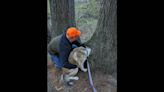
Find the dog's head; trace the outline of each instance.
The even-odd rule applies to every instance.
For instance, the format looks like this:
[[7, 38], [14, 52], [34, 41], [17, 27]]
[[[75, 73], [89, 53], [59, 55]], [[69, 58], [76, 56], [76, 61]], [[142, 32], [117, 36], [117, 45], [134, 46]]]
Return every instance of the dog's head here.
[[84, 68], [84, 63], [89, 55], [90, 55], [91, 49], [89, 47], [83, 48], [85, 47], [77, 47], [79, 48], [75, 48], [71, 53], [73, 57], [73, 60], [77, 63], [79, 68], [83, 71], [84, 71], [84, 72], [88, 70]]

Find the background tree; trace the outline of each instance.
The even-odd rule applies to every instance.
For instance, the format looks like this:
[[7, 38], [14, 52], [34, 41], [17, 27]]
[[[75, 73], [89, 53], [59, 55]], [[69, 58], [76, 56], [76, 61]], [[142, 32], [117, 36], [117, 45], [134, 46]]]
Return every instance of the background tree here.
[[102, 72], [108, 73], [112, 75], [116, 78], [117, 76], [117, 5], [116, 7], [117, 0], [102, 0], [100, 10], [99, 17], [96, 30], [92, 37], [86, 44], [90, 47], [92, 48], [92, 52], [90, 57], [89, 58], [89, 62], [91, 62], [91, 66], [94, 71], [99, 70], [104, 71]]
[[75, 13], [74, 4], [74, 0], [50, 0], [50, 7], [51, 15], [52, 29], [52, 33], [51, 33], [52, 35], [50, 36], [54, 37], [61, 34], [62, 33], [69, 27], [72, 26], [76, 26], [75, 23]]

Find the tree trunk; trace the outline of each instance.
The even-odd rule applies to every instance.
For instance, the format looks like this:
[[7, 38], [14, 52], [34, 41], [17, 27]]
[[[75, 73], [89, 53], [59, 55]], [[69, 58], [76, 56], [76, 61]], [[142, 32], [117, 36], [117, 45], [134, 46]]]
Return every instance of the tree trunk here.
[[47, 44], [50, 42], [51, 38], [51, 34], [52, 26], [50, 16], [48, 16], [47, 21]]
[[50, 7], [51, 13], [52, 29], [52, 37], [54, 37], [61, 34], [61, 33], [65, 32], [67, 28], [71, 26], [75, 26], [75, 13], [74, 4], [74, 0], [50, 0]]
[[116, 78], [117, 76], [117, 4], [117, 0], [101, 0], [102, 2], [102, 7], [100, 9], [100, 13], [98, 22], [96, 30], [91, 39], [86, 43], [87, 45], [88, 46], [92, 48], [92, 50], [91, 54], [89, 58], [89, 62], [91, 63], [91, 66], [94, 71], [96, 70], [100, 70], [106, 73], [108, 73], [112, 75]]

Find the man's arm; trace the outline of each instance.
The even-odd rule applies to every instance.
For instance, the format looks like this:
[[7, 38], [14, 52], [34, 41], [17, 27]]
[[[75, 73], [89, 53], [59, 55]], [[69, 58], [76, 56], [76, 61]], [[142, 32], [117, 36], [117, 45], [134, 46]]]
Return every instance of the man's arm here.
[[80, 42], [76, 41], [75, 41], [71, 44], [74, 44], [78, 46], [78, 47], [83, 46], [81, 47], [86, 47], [85, 44], [81, 44]]

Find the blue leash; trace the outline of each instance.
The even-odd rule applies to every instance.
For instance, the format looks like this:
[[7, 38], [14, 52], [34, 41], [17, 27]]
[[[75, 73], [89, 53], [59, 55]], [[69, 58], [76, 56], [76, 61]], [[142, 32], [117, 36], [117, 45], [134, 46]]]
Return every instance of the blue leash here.
[[93, 92], [97, 92], [93, 84], [91, 73], [90, 69], [90, 65], [89, 64], [87, 60], [87, 62], [88, 74], [90, 84], [92, 88], [92, 90]]

